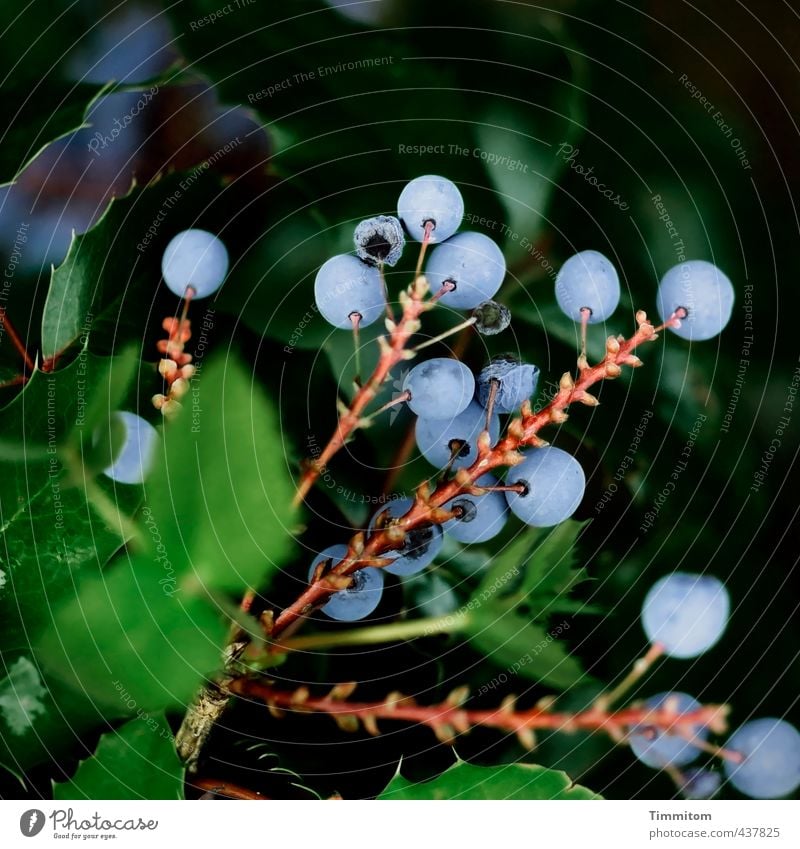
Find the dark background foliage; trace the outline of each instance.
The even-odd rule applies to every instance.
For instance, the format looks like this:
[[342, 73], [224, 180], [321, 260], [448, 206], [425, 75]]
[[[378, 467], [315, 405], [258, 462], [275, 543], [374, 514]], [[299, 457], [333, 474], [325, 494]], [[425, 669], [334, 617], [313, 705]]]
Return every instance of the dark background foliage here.
[[[798, 707], [797, 435], [799, 410], [789, 395], [800, 352], [794, 327], [798, 217], [793, 189], [798, 180], [797, 12], [790, 3], [752, 5], [705, 2], [406, 2], [365, 4], [377, 23], [365, 26], [317, 2], [242, 2], [213, 23], [198, 25], [218, 1], [114, 5], [83, 0], [55, 16], [48, 3], [33, 4], [0, 38], [12, 72], [2, 85], [8, 102], [21, 103], [0, 146], [7, 180], [45, 143], [77, 125], [83, 106], [108, 81], [135, 84], [169, 73], [152, 102], [99, 156], [86, 149], [94, 133], [131, 111], [137, 92], [109, 94], [92, 108], [90, 127], [50, 145], [0, 198], [0, 239], [10, 260], [21, 221], [31, 229], [3, 303], [33, 350], [47, 344], [40, 330], [50, 270], [65, 258], [71, 228], [83, 233], [135, 177], [146, 199], [123, 201], [102, 278], [102, 320], [89, 337], [89, 351], [106, 356], [133, 344], [151, 361], [161, 318], [174, 308], [157, 285], [159, 253], [173, 233], [190, 224], [217, 231], [231, 250], [232, 272], [218, 300], [211, 347], [240, 353], [278, 406], [286, 443], [263, 448], [292, 463], [323, 444], [335, 421], [335, 396], [351, 393], [351, 345], [309, 313], [314, 272], [329, 255], [347, 249], [352, 225], [368, 215], [393, 212], [403, 183], [420, 174], [439, 173], [459, 183], [475, 228], [500, 241], [511, 269], [501, 296], [515, 316], [510, 336], [470, 341], [462, 357], [478, 368], [489, 354], [514, 348], [553, 381], [574, 361], [575, 329], [554, 307], [553, 272], [574, 251], [594, 247], [615, 260], [624, 285], [623, 303], [606, 330], [630, 333], [635, 308], [654, 313], [657, 279], [679, 259], [676, 248], [719, 265], [735, 284], [736, 304], [730, 325], [719, 338], [694, 346], [668, 335], [644, 351], [645, 367], [602, 388], [597, 410], [578, 410], [553, 438], [580, 458], [590, 482], [576, 518], [592, 520], [578, 542], [578, 559], [591, 578], [575, 591], [595, 612], [568, 616], [567, 646], [594, 679], [607, 682], [620, 675], [646, 647], [637, 616], [645, 592], [655, 578], [676, 568], [713, 573], [725, 581], [735, 602], [731, 623], [721, 644], [695, 662], [664, 661], [642, 692], [682, 689], [708, 702], [731, 702], [734, 726], [756, 714], [800, 719]], [[263, 709], [238, 707], [215, 733], [208, 750], [216, 775], [264, 787], [266, 793], [308, 795], [262, 765], [280, 761], [322, 795], [372, 796], [380, 792], [403, 754], [407, 777], [428, 777], [452, 763], [452, 753], [423, 729], [395, 728], [378, 739], [344, 737], [326, 716], [267, 724]], [[390, 475], [392, 492], [407, 491], [429, 471], [414, 455], [394, 469], [411, 420], [402, 415], [362, 432], [331, 466], [331, 482], [314, 491], [294, 555], [262, 593], [261, 606], [291, 601], [311, 551], [341, 540], [367, 520]], [[360, 696], [379, 698], [396, 688], [432, 701], [463, 680], [477, 689], [505, 666], [445, 637], [368, 652], [336, 651], [324, 656], [291, 658], [276, 674], [288, 683], [364, 680]], [[487, 765], [521, 758], [561, 769], [608, 798], [665, 797], [675, 792], [669, 781], [637, 764], [626, 749], [578, 737], [544, 738], [534, 755], [496, 734], [477, 732], [456, 745], [461, 756]], [[95, 727], [77, 742], [29, 771], [25, 792], [36, 796], [97, 742]], [[198, 179], [144, 253], [133, 249], [178, 175], [201, 164]], [[391, 580], [377, 616], [393, 618], [418, 603]], [[649, 528], [642, 525], [695, 432], [688, 463]], [[469, 591], [468, 565], [455, 555], [437, 570], [462, 596]], [[488, 706], [509, 691], [532, 701], [549, 690], [518, 679], [482, 698]], [[9, 378], [20, 370], [15, 351], [2, 339], [0, 377]], [[388, 283], [396, 294], [414, 269], [409, 249]], [[653, 411], [629, 466], [625, 459], [645, 411]], [[595, 692], [587, 682], [563, 697], [577, 707]], [[457, 320], [445, 312], [425, 328], [432, 335]], [[44, 112], [57, 116], [35, 133], [31, 128]], [[605, 197], [581, 169], [589, 169], [613, 198]], [[510, 168], [481, 159], [481, 154], [520, 163]], [[678, 237], [658, 217], [666, 209]], [[514, 526], [492, 554], [521, 531]], [[3, 792], [20, 792], [10, 778]]]

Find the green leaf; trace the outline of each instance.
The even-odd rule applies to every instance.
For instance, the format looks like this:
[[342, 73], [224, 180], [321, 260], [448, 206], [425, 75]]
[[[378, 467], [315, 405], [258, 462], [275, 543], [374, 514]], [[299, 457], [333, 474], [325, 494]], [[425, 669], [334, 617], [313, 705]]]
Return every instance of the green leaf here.
[[102, 734], [94, 755], [82, 762], [72, 780], [53, 784], [53, 798], [58, 801], [79, 800], [119, 800], [128, 799], [171, 800], [182, 798], [184, 769], [176, 754], [173, 738], [163, 714], [143, 715], [124, 724], [121, 728]]
[[[129, 354], [111, 358], [100, 358], [83, 351], [71, 365], [49, 375], [36, 370], [22, 391], [0, 411], [0, 441], [17, 447], [15, 459], [0, 461], [0, 643], [4, 651], [26, 650], [51, 620], [52, 608], [62, 599], [73, 595], [83, 576], [94, 576], [123, 542], [118, 529], [108, 525], [90, 503], [81, 487], [77, 486], [63, 460], [63, 447], [70, 441], [79, 457], [85, 450], [91, 450], [94, 427], [115, 408], [131, 384], [137, 362]], [[131, 514], [141, 499], [141, 488], [120, 486], [113, 490], [108, 481], [102, 485], [113, 494], [118, 510]]]
[[77, 596], [59, 607], [53, 615], [53, 623], [38, 644], [37, 653], [40, 663], [49, 675], [88, 695], [105, 717], [122, 717], [139, 710], [149, 711], [186, 706], [202, 679], [218, 667], [228, 627], [212, 599], [196, 590], [191, 593], [176, 586], [172, 564], [143, 555], [137, 558], [122, 558], [94, 580], [84, 582]]
[[30, 86], [13, 83], [0, 86], [0, 95], [11, 121], [5, 130], [0, 148], [0, 187], [13, 183], [19, 175], [49, 144], [87, 126], [86, 115], [95, 101], [114, 86], [76, 83], [68, 80], [52, 79], [32, 92]]
[[586, 679], [580, 663], [568, 653], [565, 644], [556, 638], [570, 629], [569, 619], [552, 624], [552, 614], [571, 613], [574, 608], [568, 597], [573, 587], [586, 577], [584, 569], [575, 569], [574, 549], [583, 524], [570, 520], [547, 531], [530, 529], [519, 536], [493, 560], [481, 583], [468, 603], [465, 630], [471, 642], [498, 667], [556, 688], [566, 689]]
[[378, 798], [382, 800], [596, 800], [603, 798], [580, 785], [574, 784], [566, 773], [536, 765], [514, 764], [491, 767], [482, 767], [459, 761], [435, 779], [416, 784], [407, 780], [398, 772]]
[[164, 430], [164, 459], [147, 484], [144, 536], [150, 539], [155, 554], [165, 553], [175, 566], [179, 581], [221, 590], [239, 591], [257, 584], [277, 569], [292, 548], [295, 512], [291, 506], [295, 488], [285, 461], [286, 446], [275, 410], [248, 370], [235, 359], [218, 357], [202, 368], [200, 379], [194, 378], [181, 415]]

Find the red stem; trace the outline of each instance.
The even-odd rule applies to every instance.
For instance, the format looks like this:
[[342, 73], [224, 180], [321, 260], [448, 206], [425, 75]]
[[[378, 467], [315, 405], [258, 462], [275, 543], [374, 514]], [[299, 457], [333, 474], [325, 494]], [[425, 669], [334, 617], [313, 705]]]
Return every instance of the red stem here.
[[705, 705], [691, 712], [678, 713], [663, 706], [655, 709], [637, 706], [609, 712], [595, 707], [576, 713], [551, 711], [549, 699], [528, 710], [516, 711], [514, 697], [508, 697], [499, 708], [484, 710], [467, 710], [460, 705], [467, 695], [465, 690], [455, 691], [447, 701], [431, 706], [420, 706], [411, 698], [395, 692], [380, 702], [347, 701], [356, 685], [339, 685], [327, 696], [313, 697], [304, 686], [295, 691], [282, 691], [255, 679], [239, 678], [230, 683], [230, 692], [264, 701], [275, 716], [284, 711], [325, 713], [335, 718], [345, 728], [342, 718], [350, 718], [349, 727], [354, 727], [353, 720], [360, 723], [371, 733], [378, 733], [376, 720], [404, 721], [428, 726], [442, 739], [451, 740], [456, 733], [465, 733], [475, 726], [489, 727], [522, 735], [529, 741], [531, 731], [550, 730], [563, 732], [602, 731], [619, 740], [624, 738], [634, 726], [644, 726], [672, 733], [704, 727], [718, 733], [724, 733], [726, 726], [727, 705]]
[[35, 363], [31, 358], [21, 338], [16, 331], [7, 314], [5, 307], [0, 307], [0, 328], [4, 328], [14, 346], [22, 358], [29, 372], [35, 371]]

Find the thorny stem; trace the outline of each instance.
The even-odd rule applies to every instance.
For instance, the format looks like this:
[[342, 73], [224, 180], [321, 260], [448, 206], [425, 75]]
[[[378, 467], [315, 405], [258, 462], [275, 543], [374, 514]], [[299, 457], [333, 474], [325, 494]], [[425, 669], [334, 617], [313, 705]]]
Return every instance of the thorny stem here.
[[362, 412], [377, 395], [395, 365], [407, 358], [406, 344], [411, 336], [419, 330], [419, 316], [430, 307], [423, 299], [428, 286], [423, 277], [418, 277], [410, 289], [410, 294], [402, 294], [403, 314], [397, 323], [387, 321], [390, 337], [380, 337], [378, 341], [381, 349], [379, 361], [370, 378], [360, 387], [347, 411], [340, 417], [335, 432], [321, 453], [308, 466], [300, 479], [293, 503], [296, 507], [302, 502], [329, 461], [345, 444], [348, 438], [359, 426]]
[[[402, 547], [406, 532], [427, 524], [440, 524], [451, 518], [451, 512], [442, 508], [454, 498], [471, 491], [477, 479], [498, 466], [514, 466], [522, 460], [521, 448], [542, 445], [537, 433], [549, 424], [562, 424], [567, 418], [566, 410], [575, 402], [595, 407], [599, 402], [588, 391], [595, 383], [620, 376], [623, 366], [637, 367], [642, 363], [633, 353], [639, 345], [654, 340], [662, 328], [679, 326], [680, 318], [674, 315], [658, 328], [653, 327], [641, 310], [636, 316], [638, 328], [631, 338], [608, 337], [605, 358], [593, 366], [580, 367], [576, 380], [568, 372], [562, 376], [558, 391], [549, 403], [538, 412], [533, 412], [529, 403], [522, 404], [521, 417], [511, 421], [505, 435], [492, 448], [487, 430], [480, 435], [477, 446], [478, 458], [469, 468], [459, 470], [452, 479], [444, 480], [431, 492], [427, 483], [418, 488], [413, 506], [409, 511], [386, 528], [372, 533], [367, 539], [363, 533], [356, 534], [349, 543], [347, 555], [326, 574], [311, 583], [303, 593], [276, 618], [270, 635], [274, 637], [325, 602], [333, 593], [343, 588], [339, 579], [376, 562], [385, 552]], [[319, 459], [315, 469], [321, 468], [359, 421], [353, 410], [355, 404], [341, 420], [337, 432]], [[381, 373], [381, 382], [391, 367], [389, 363], [403, 359], [402, 349], [384, 346], [386, 368]], [[295, 501], [303, 498], [319, 472], [305, 474]], [[376, 385], [373, 376], [363, 389], [359, 412], [369, 399], [366, 390]], [[413, 298], [407, 301], [406, 310], [418, 303]], [[413, 312], [415, 318], [425, 307], [421, 304]], [[402, 342], [393, 340], [393, 346]]]
[[467, 688], [457, 688], [443, 703], [427, 706], [418, 705], [415, 700], [400, 693], [391, 693], [384, 701], [370, 702], [348, 701], [356, 684], [340, 684], [324, 697], [312, 696], [306, 686], [293, 691], [283, 691], [259, 680], [240, 678], [230, 683], [231, 693], [264, 701], [276, 717], [288, 712], [312, 712], [329, 714], [343, 729], [354, 730], [361, 724], [370, 734], [379, 734], [377, 720], [404, 721], [428, 726], [442, 742], [451, 743], [456, 734], [466, 733], [472, 728], [480, 726], [516, 733], [523, 745], [532, 748], [535, 744], [533, 733], [539, 729], [563, 732], [598, 731], [608, 734], [616, 741], [623, 741], [634, 727], [644, 726], [675, 734], [684, 729], [708, 728], [716, 733], [725, 733], [728, 708], [724, 705], [706, 705], [690, 712], [678, 712], [666, 706], [655, 708], [633, 706], [613, 712], [600, 710], [596, 706], [577, 714], [552, 710], [553, 699], [545, 698], [531, 709], [517, 710], [515, 696], [508, 696], [498, 708], [479, 710], [464, 709], [463, 705], [469, 694]]

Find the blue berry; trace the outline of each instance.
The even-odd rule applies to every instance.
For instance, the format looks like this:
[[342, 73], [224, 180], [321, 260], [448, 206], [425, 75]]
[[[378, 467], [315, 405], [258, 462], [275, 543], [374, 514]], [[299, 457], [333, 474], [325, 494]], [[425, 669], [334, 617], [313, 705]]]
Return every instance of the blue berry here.
[[[472, 544], [488, 541], [497, 535], [503, 528], [507, 520], [508, 508], [503, 492], [491, 492], [483, 495], [461, 494], [447, 504], [445, 508], [461, 513], [458, 517], [447, 521], [442, 527], [446, 534], [463, 543]], [[499, 483], [492, 475], [487, 474], [477, 480], [476, 485], [489, 487]]]
[[582, 319], [581, 309], [587, 307], [592, 311], [587, 323], [593, 324], [605, 321], [612, 315], [618, 305], [620, 297], [620, 287], [618, 274], [612, 263], [602, 254], [593, 250], [584, 250], [570, 257], [562, 266], [556, 278], [555, 288], [556, 298], [560, 308], [569, 317], [580, 323]]
[[509, 507], [524, 523], [535, 527], [549, 527], [562, 522], [574, 513], [581, 501], [585, 490], [585, 475], [578, 461], [568, 453], [551, 445], [528, 451], [523, 462], [510, 468], [507, 475], [507, 484], [523, 484], [527, 488], [524, 493], [506, 492]]
[[433, 358], [417, 365], [408, 374], [403, 383], [403, 390], [411, 393], [407, 404], [416, 415], [432, 419], [445, 419], [462, 412], [472, 400], [475, 390], [475, 382], [472, 372], [459, 360], [444, 358]]
[[[449, 463], [452, 451], [457, 448], [459, 453], [451, 468], [457, 469], [471, 465], [477, 459], [477, 440], [486, 423], [486, 410], [472, 400], [469, 405], [457, 415], [444, 419], [419, 418], [416, 423], [415, 432], [417, 446], [425, 458], [433, 465], [441, 469]], [[499, 419], [496, 413], [491, 418], [489, 429], [492, 445], [496, 442], [499, 436]]]
[[683, 784], [681, 791], [685, 798], [696, 800], [711, 799], [718, 791], [721, 784], [721, 773], [699, 768], [691, 768], [683, 773]]
[[366, 220], [359, 223], [354, 232], [354, 243], [358, 257], [369, 264], [375, 265], [382, 264], [389, 266], [395, 266], [401, 256], [405, 242], [402, 226], [396, 217], [380, 215]]
[[649, 641], [662, 645], [666, 654], [672, 657], [685, 659], [698, 656], [713, 646], [719, 639], [727, 624], [730, 605], [728, 593], [722, 583], [714, 576], [677, 572], [659, 579], [646, 594], [642, 610], [642, 624]]
[[[393, 558], [394, 562], [390, 565], [383, 567], [388, 573], [400, 576], [414, 575], [427, 567], [435, 558], [442, 546], [443, 540], [442, 528], [437, 525], [426, 525], [414, 529], [406, 533], [405, 543], [402, 548], [384, 553], [384, 557]], [[392, 501], [376, 513], [370, 521], [369, 528], [374, 529], [379, 521], [381, 527], [385, 527], [389, 520], [401, 518], [410, 510], [414, 502], [412, 498], [401, 498]]]
[[124, 440], [111, 465], [104, 469], [104, 473], [110, 478], [118, 483], [131, 484], [141, 484], [149, 473], [154, 463], [158, 441], [158, 432], [151, 424], [134, 413], [122, 411], [114, 413], [113, 418], [124, 430]]
[[188, 229], [177, 234], [167, 245], [162, 258], [162, 274], [169, 289], [179, 297], [183, 297], [187, 287], [191, 286], [195, 292], [195, 297], [202, 298], [213, 294], [221, 285], [227, 273], [229, 262], [227, 250], [221, 240], [211, 233], [200, 229]]
[[494, 403], [497, 413], [511, 413], [517, 411], [523, 402], [530, 399], [536, 393], [540, 371], [537, 366], [521, 363], [515, 358], [509, 355], [502, 355], [492, 359], [481, 371], [477, 380], [477, 393], [479, 402], [486, 408], [490, 397], [493, 380], [498, 383]]
[[424, 272], [432, 292], [438, 292], [447, 281], [456, 287], [442, 296], [440, 302], [455, 309], [473, 309], [494, 296], [500, 287], [506, 272], [506, 265], [502, 251], [491, 239], [481, 233], [465, 232], [456, 235], [437, 247], [432, 254]]
[[[341, 621], [356, 621], [364, 618], [373, 612], [380, 602], [384, 584], [384, 577], [382, 569], [367, 567], [353, 573], [351, 585], [347, 589], [334, 593], [321, 609], [328, 617]], [[311, 580], [318, 565], [325, 561], [330, 561], [328, 568], [333, 567], [345, 557], [348, 551], [347, 546], [338, 544], [327, 547], [314, 558], [308, 572], [308, 579]]]
[[762, 718], [744, 724], [732, 734], [725, 746], [725, 750], [737, 752], [745, 757], [741, 764], [725, 758], [724, 770], [731, 783], [742, 793], [753, 798], [780, 798], [793, 793], [800, 785], [800, 735], [794, 726], [783, 720], [775, 718]]
[[[677, 725], [670, 729], [655, 726], [639, 725], [632, 728], [629, 737], [629, 742], [634, 755], [647, 766], [660, 769], [669, 766], [682, 766], [690, 763], [700, 755], [701, 749], [694, 745], [685, 737], [676, 732]], [[678, 715], [693, 712], [701, 708], [700, 703], [690, 696], [681, 692], [665, 692], [647, 699], [644, 704], [649, 709], [663, 709]], [[700, 724], [696, 726], [681, 726], [680, 730], [689, 732], [692, 738], [704, 743], [709, 735], [709, 730]]]
[[688, 313], [681, 321], [681, 328], [671, 328], [674, 333], [687, 340], [698, 341], [706, 340], [718, 335], [730, 320], [734, 298], [733, 286], [728, 277], [713, 264], [700, 260], [692, 260], [672, 268], [662, 277], [657, 296], [657, 308], [663, 322], [682, 307]]
[[326, 261], [319, 270], [315, 279], [315, 296], [316, 304], [324, 319], [335, 327], [342, 329], [352, 328], [352, 314], [360, 316], [360, 327], [366, 327], [380, 318], [385, 307], [385, 299], [383, 286], [378, 269], [367, 264], [352, 255], [337, 255]]
[[427, 175], [416, 178], [407, 184], [402, 191], [398, 201], [398, 215], [410, 236], [417, 241], [423, 241], [426, 223], [431, 220], [434, 226], [430, 236], [430, 242], [442, 242], [454, 234], [460, 225], [464, 214], [463, 200], [457, 187], [448, 179], [433, 175]]

